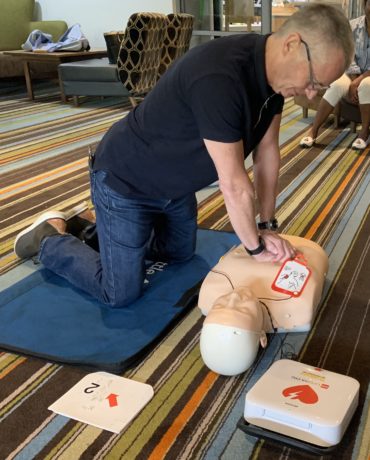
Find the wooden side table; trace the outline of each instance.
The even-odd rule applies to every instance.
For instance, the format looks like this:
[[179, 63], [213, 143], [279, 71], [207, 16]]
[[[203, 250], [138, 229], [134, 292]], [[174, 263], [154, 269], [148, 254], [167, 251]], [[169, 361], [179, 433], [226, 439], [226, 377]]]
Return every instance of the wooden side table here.
[[[30, 62], [52, 62], [58, 64], [65, 62], [77, 61], [81, 60], [106, 57], [107, 55], [107, 50], [100, 49], [102, 50], [79, 51], [69, 52], [50, 52], [28, 51], [5, 51], [4, 54], [15, 57], [23, 61], [24, 65], [24, 73], [26, 82], [27, 92], [29, 99], [33, 100], [35, 99], [30, 69]], [[65, 99], [60, 80], [59, 78], [59, 83], [61, 90], [61, 96], [63, 102]]]

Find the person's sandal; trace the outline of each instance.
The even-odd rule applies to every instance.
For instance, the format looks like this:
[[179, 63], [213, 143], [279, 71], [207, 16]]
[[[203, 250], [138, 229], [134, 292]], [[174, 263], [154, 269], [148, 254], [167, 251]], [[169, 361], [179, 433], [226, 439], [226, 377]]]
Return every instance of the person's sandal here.
[[308, 148], [312, 147], [314, 145], [315, 139], [314, 140], [311, 136], [307, 136], [303, 138], [302, 138], [299, 144], [301, 147]]
[[356, 140], [352, 143], [352, 148], [355, 150], [361, 151], [365, 149], [367, 147], [369, 139], [366, 141], [365, 141], [361, 138], [357, 137], [359, 138], [354, 139]]

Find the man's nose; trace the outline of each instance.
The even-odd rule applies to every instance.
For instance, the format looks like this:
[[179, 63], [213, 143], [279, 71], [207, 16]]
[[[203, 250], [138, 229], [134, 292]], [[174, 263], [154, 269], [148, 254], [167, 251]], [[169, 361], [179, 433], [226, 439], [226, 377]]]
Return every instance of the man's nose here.
[[313, 89], [309, 88], [306, 88], [304, 91], [306, 95], [306, 97], [310, 100], [312, 99], [317, 95], [318, 91], [318, 90]]

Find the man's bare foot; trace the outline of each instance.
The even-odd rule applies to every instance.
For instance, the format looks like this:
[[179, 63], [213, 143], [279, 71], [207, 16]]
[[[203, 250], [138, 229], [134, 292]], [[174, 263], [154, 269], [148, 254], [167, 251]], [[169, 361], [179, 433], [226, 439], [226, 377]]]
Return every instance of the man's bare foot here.
[[92, 210], [88, 209], [86, 209], [86, 210], [78, 214], [78, 217], [82, 219], [86, 220], [92, 223], [96, 223], [96, 219], [95, 215]]
[[51, 225], [61, 234], [65, 234], [67, 225], [65, 220], [61, 218], [53, 218], [46, 221]]

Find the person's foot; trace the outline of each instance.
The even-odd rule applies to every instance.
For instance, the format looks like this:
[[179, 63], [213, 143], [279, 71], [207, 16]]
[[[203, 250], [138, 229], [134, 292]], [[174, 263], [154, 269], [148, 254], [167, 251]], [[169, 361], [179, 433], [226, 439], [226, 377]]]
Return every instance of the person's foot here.
[[67, 223], [67, 232], [77, 237], [82, 240], [84, 233], [87, 228], [95, 225], [96, 221], [94, 213], [89, 209], [87, 203], [85, 202], [65, 212], [65, 219]]
[[49, 211], [39, 216], [33, 224], [19, 233], [15, 240], [14, 247], [15, 254], [20, 258], [24, 259], [32, 257], [38, 254], [42, 240], [48, 236], [59, 235], [65, 233], [66, 229], [66, 223], [64, 219], [64, 213], [56, 211]]

